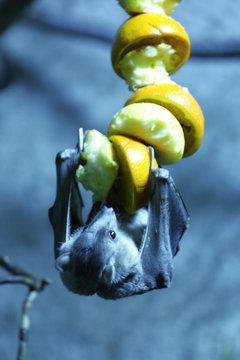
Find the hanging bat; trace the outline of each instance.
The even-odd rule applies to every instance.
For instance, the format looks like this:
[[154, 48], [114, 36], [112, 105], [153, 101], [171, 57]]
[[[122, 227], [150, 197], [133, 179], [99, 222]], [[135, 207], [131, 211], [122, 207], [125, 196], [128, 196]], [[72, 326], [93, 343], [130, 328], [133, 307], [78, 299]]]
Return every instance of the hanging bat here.
[[74, 177], [80, 154], [78, 149], [67, 149], [57, 155], [56, 161], [57, 177], [57, 190], [55, 203], [49, 211], [49, 216], [54, 232], [55, 265], [65, 286], [71, 291], [83, 295], [91, 295], [96, 294], [107, 299], [115, 299], [142, 293], [155, 289], [169, 287], [172, 279], [173, 259], [179, 249], [179, 242], [189, 223], [189, 216], [181, 197], [175, 186], [173, 179], [169, 175], [168, 170], [160, 168], [153, 168], [154, 153], [151, 148], [151, 173], [150, 180], [151, 196], [147, 207], [139, 209], [132, 215], [116, 211], [107, 204], [95, 203], [85, 224], [82, 217], [83, 203], [79, 189]]

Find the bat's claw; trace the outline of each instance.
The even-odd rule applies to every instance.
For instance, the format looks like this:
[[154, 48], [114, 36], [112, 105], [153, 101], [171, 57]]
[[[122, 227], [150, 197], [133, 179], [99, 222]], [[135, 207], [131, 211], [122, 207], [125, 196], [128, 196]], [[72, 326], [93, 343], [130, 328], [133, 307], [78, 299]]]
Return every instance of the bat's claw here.
[[78, 137], [78, 151], [81, 153], [83, 150], [83, 145], [84, 133], [83, 128], [79, 128]]
[[154, 164], [155, 155], [155, 151], [153, 147], [151, 146], [149, 146], [150, 156], [150, 169], [152, 173], [156, 168]]
[[168, 170], [163, 168], [159, 168], [155, 166], [154, 162], [155, 156], [155, 151], [153, 147], [149, 146], [150, 156], [150, 169], [151, 173], [153, 173], [156, 178], [160, 178], [164, 180], [169, 180], [170, 175]]

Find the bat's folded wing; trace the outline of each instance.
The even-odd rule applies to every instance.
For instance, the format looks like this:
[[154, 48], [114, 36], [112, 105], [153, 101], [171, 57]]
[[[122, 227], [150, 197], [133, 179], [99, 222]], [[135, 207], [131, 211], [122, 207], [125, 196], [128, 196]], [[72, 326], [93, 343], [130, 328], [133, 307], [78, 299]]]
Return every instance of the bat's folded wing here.
[[142, 245], [140, 249], [143, 271], [142, 276], [136, 279], [127, 278], [121, 283], [116, 284], [116, 286], [108, 289], [102, 288], [99, 293], [100, 296], [113, 299], [140, 294], [156, 289], [169, 287], [172, 279], [173, 265], [173, 258], [176, 254], [179, 248], [179, 243], [182, 236], [189, 224], [189, 216], [180, 194], [176, 188], [173, 180], [166, 169], [159, 168], [151, 170], [151, 199], [148, 205], [148, 224], [142, 240]]
[[82, 209], [83, 203], [78, 186], [74, 179], [79, 154], [76, 149], [67, 149], [58, 153], [56, 159], [57, 183], [56, 197], [53, 205], [49, 210], [49, 217], [54, 233], [54, 242], [55, 258], [59, 257], [58, 251], [62, 243], [66, 242], [69, 238], [70, 234], [69, 232], [82, 225], [83, 225], [82, 214]]
[[[167, 170], [160, 168], [155, 169], [151, 169], [150, 188], [151, 192], [149, 204], [148, 205], [147, 226], [142, 239], [142, 244], [139, 250], [141, 258], [143, 273], [135, 277], [131, 277], [131, 274], [121, 282], [107, 288], [103, 286], [99, 288], [98, 295], [105, 298], [113, 299], [140, 294], [159, 288], [169, 287], [172, 278], [173, 264], [173, 258], [177, 253], [180, 239], [188, 226], [189, 216], [181, 197], [174, 183]], [[83, 204], [80, 192], [77, 184], [74, 178], [80, 152], [76, 149], [67, 149], [58, 154], [56, 159], [57, 181], [57, 185], [56, 198], [54, 204], [49, 211], [49, 217], [54, 232], [55, 254], [55, 258], [58, 258], [60, 246], [70, 238], [70, 232], [75, 230], [84, 225], [82, 217], [82, 210]], [[89, 216], [89, 219], [101, 210], [101, 204], [95, 204]]]
[[176, 188], [173, 180], [166, 169], [159, 168], [152, 170], [151, 186], [153, 191], [149, 205], [148, 214], [148, 224], [143, 242], [142, 257], [142, 261], [144, 272], [144, 281], [150, 289], [161, 288], [169, 287], [172, 279], [173, 265], [173, 258], [176, 254], [179, 248], [179, 242], [189, 223], [189, 216], [180, 194]]

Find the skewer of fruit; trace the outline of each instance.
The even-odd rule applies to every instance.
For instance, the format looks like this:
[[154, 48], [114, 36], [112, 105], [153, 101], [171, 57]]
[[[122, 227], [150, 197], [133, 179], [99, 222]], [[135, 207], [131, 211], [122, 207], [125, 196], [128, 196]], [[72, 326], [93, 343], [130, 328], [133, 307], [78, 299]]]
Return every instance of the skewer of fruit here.
[[134, 93], [130, 96], [125, 105], [113, 118], [108, 128], [108, 137], [95, 130], [88, 131], [84, 139], [83, 151], [76, 174], [76, 179], [82, 183], [85, 188], [93, 192], [93, 201], [103, 201], [109, 198], [115, 188], [118, 201], [126, 212], [132, 213], [141, 207], [146, 205], [149, 200], [150, 155], [148, 146], [153, 146], [156, 155], [155, 165], [160, 166], [177, 162], [183, 157], [189, 156], [198, 150], [202, 141], [204, 129], [204, 119], [200, 106], [188, 90], [172, 81], [170, 75], [177, 71], [188, 59], [190, 54], [190, 41], [184, 28], [175, 20], [169, 16], [179, 1], [174, 0], [119, 0], [120, 5], [132, 16], [119, 28], [112, 46], [112, 64], [116, 73], [125, 80], [129, 87]]

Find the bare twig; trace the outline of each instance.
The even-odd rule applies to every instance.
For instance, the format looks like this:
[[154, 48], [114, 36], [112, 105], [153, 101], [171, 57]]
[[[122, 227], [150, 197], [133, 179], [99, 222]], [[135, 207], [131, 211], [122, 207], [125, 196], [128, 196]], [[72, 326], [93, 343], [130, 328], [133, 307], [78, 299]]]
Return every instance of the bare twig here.
[[28, 286], [31, 286], [32, 284], [31, 279], [28, 278], [24, 276], [20, 275], [8, 275], [6, 276], [1, 276], [0, 279], [0, 285], [9, 284], [20, 284]]
[[10, 261], [9, 257], [5, 256], [0, 256], [0, 266], [6, 270], [8, 272], [14, 275], [18, 274], [19, 275], [29, 276], [32, 277], [29, 273], [24, 270], [16, 265], [12, 264]]
[[2, 276], [0, 278], [0, 285], [9, 284], [20, 284], [24, 285], [28, 287], [28, 292], [26, 297], [23, 303], [22, 310], [22, 314], [20, 327], [19, 332], [19, 345], [18, 349], [17, 360], [26, 360], [26, 352], [27, 344], [29, 336], [30, 328], [30, 314], [33, 302], [41, 291], [43, 291], [46, 285], [47, 285], [51, 282], [48, 278], [44, 278], [40, 279], [27, 272], [21, 268], [11, 263], [8, 257], [4, 256], [0, 256], [0, 267], [7, 271], [10, 275]]
[[29, 336], [30, 326], [30, 313], [32, 305], [38, 294], [38, 291], [34, 290], [31, 290], [27, 295], [23, 303], [22, 311], [22, 315], [20, 327], [19, 332], [19, 345], [18, 349], [17, 360], [25, 360], [26, 358], [26, 349]]

